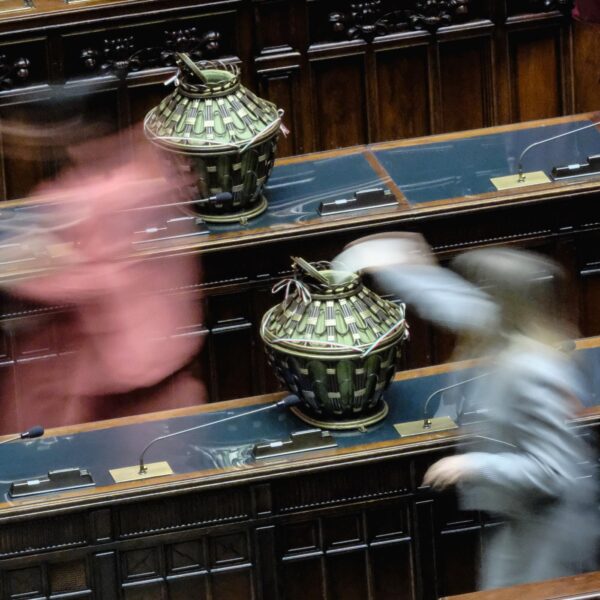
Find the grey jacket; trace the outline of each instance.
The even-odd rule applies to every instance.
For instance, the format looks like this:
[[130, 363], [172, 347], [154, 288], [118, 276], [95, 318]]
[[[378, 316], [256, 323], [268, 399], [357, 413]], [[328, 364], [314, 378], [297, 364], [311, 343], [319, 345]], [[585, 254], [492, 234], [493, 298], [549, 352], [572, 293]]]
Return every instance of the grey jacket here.
[[468, 453], [474, 473], [459, 486], [462, 508], [487, 511], [500, 515], [505, 522], [484, 550], [480, 588], [494, 588], [568, 575], [595, 568], [595, 547], [598, 530], [596, 494], [591, 475], [592, 456], [588, 447], [566, 423], [574, 409], [573, 399], [582, 396], [581, 375], [564, 354], [525, 338], [515, 339], [499, 354], [491, 375], [481, 381], [476, 392], [488, 409], [489, 421], [481, 435], [488, 437], [481, 451]]

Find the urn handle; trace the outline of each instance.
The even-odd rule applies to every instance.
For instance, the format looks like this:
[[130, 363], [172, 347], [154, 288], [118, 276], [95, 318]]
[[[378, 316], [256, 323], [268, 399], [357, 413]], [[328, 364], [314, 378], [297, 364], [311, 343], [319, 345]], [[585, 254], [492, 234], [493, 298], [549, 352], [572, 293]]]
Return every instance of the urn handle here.
[[292, 261], [294, 265], [296, 265], [301, 269], [307, 274], [321, 283], [325, 285], [331, 285], [331, 281], [326, 277], [322, 273], [306, 260], [300, 257], [292, 257]]
[[206, 84], [207, 82], [206, 78], [202, 72], [202, 71], [190, 57], [187, 53], [179, 52], [177, 54], [178, 59], [185, 64], [185, 66], [202, 82], [200, 83]]

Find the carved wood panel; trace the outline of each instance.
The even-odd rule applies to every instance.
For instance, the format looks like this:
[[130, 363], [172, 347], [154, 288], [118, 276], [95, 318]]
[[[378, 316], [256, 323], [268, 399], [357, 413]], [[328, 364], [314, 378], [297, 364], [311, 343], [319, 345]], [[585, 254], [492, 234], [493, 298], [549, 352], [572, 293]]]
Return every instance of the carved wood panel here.
[[[29, 37], [12, 34], [0, 17], [0, 104], [5, 107], [0, 118], [31, 121], [36, 109], [23, 109], [24, 90], [37, 90], [29, 101], [41, 101], [40, 84], [79, 80], [78, 87], [93, 92], [84, 113], [107, 122], [112, 129], [135, 123], [168, 92], [160, 85], [172, 72], [174, 51], [189, 50], [197, 57], [226, 57], [242, 60], [245, 82], [284, 108], [291, 135], [280, 142], [280, 156], [370, 142], [517, 121], [597, 108], [600, 89], [595, 76], [595, 26], [575, 25], [572, 44], [567, 2], [491, 3], [406, 0], [401, 3], [384, 0], [357, 3], [334, 0], [238, 0], [226, 6], [213, 0], [194, 7], [175, 2], [165, 11], [115, 9], [108, 4], [84, 18], [77, 3], [60, 18], [54, 16], [52, 35], [48, 34], [43, 15], [36, 20]], [[26, 195], [36, 182], [52, 173], [63, 161], [47, 149], [34, 147], [18, 158], [4, 150], [2, 179], [5, 199]]]
[[490, 38], [484, 37], [441, 43], [439, 48], [440, 58], [441, 114], [441, 129], [448, 132], [478, 128], [488, 126], [495, 122], [494, 113]]
[[311, 75], [314, 82], [313, 97], [313, 119], [312, 126], [315, 133], [314, 144], [315, 148], [324, 149], [336, 148], [369, 142], [365, 73], [365, 56], [360, 54], [338, 58], [311, 59]]
[[259, 92], [261, 96], [268, 98], [284, 111], [283, 122], [289, 133], [285, 135], [281, 135], [278, 142], [278, 155], [285, 156], [304, 153], [304, 146], [302, 135], [302, 113], [303, 105], [300, 84], [300, 64], [293, 64], [282, 67], [268, 67], [268, 62], [263, 61], [257, 71], [259, 79]]
[[564, 113], [564, 107], [562, 93], [561, 68], [564, 58], [561, 53], [560, 38], [561, 32], [558, 28], [550, 27], [513, 34], [510, 39], [512, 96], [513, 121], [524, 121], [557, 116]]
[[423, 136], [432, 133], [432, 113], [429, 101], [431, 90], [427, 44], [422, 43], [417, 45], [378, 50], [375, 54], [375, 63], [378, 117], [375, 138], [380, 141]]
[[573, 38], [574, 54], [573, 59], [575, 67], [574, 72], [574, 95], [575, 99], [574, 112], [580, 112], [597, 110], [600, 104], [600, 76], [600, 54], [597, 50], [597, 45], [600, 34], [600, 24], [588, 24], [573, 22]]

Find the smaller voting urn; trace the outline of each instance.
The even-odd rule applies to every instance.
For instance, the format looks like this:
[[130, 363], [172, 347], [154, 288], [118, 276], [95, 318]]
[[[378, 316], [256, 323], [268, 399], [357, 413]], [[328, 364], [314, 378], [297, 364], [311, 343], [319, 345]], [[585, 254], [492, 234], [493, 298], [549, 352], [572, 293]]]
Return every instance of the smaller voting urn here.
[[187, 54], [179, 53], [177, 60], [179, 71], [175, 79], [175, 90], [147, 114], [144, 123], [144, 131], [147, 138], [167, 153], [177, 167], [183, 171], [192, 172], [195, 185], [192, 191], [195, 201], [194, 209], [205, 221], [219, 223], [245, 221], [262, 213], [268, 205], [262, 192], [274, 163], [278, 137], [282, 128], [281, 111], [273, 104], [258, 97], [241, 84], [239, 68], [235, 64], [210, 61], [195, 63]]
[[261, 333], [269, 360], [282, 383], [303, 401], [299, 406], [291, 408], [297, 416], [312, 425], [328, 429], [360, 429], [379, 421], [385, 417], [389, 409], [382, 397], [395, 372], [401, 344], [408, 336], [404, 307], [383, 299], [363, 285], [359, 274], [330, 269], [327, 263], [309, 263], [300, 258], [293, 258], [293, 276], [276, 285], [272, 291], [286, 290], [283, 302], [271, 308], [262, 318]]

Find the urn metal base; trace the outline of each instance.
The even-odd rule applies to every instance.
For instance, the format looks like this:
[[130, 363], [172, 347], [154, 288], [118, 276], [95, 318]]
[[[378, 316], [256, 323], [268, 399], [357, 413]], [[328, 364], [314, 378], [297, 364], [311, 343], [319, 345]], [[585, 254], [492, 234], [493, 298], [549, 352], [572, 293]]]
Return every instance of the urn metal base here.
[[243, 211], [227, 214], [209, 214], [203, 213], [201, 208], [194, 213], [208, 223], [222, 224], [233, 223], [240, 223], [244, 224], [248, 220], [256, 217], [263, 213], [267, 208], [267, 201], [264, 195], [261, 194], [259, 203]]
[[297, 406], [290, 407], [290, 409], [298, 418], [311, 425], [322, 429], [337, 430], [349, 430], [356, 429], [360, 430], [377, 423], [384, 419], [388, 413], [389, 408], [385, 401], [380, 400], [374, 408], [353, 419], [343, 419], [332, 417], [327, 417], [323, 415], [318, 415], [303, 407]]

